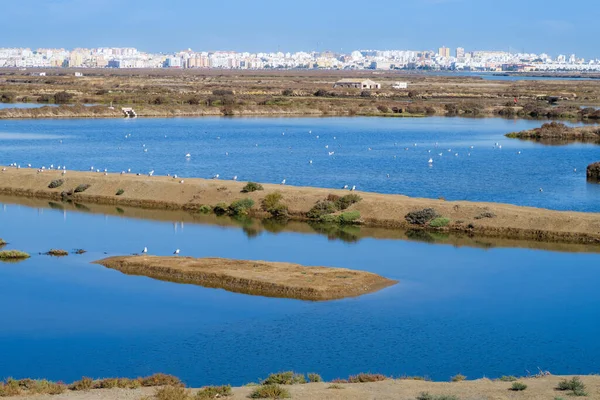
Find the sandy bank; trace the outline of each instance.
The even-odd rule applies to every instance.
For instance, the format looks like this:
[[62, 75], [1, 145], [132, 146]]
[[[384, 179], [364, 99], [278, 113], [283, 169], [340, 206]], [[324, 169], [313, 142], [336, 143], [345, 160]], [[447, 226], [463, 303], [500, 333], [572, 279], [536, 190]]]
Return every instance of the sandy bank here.
[[277, 262], [253, 261], [211, 258], [169, 257], [147, 256], [135, 256], [112, 257], [94, 262], [127, 274], [147, 276], [156, 279], [200, 285], [206, 287], [221, 288], [233, 292], [271, 297], [290, 298], [306, 300], [330, 300], [358, 296], [379, 290], [397, 282], [372, 273], [341, 268], [317, 267], [307, 267], [296, 264]]
[[[279, 191], [292, 219], [305, 219], [307, 213], [317, 201], [325, 199], [329, 194], [344, 195], [350, 192], [342, 190], [264, 184], [264, 190], [251, 193], [240, 193], [246, 182], [185, 178], [182, 184], [179, 179], [161, 176], [143, 176], [112, 174], [104, 175], [100, 173], [68, 171], [64, 177], [57, 170], [39, 173], [32, 169], [8, 168], [0, 173], [0, 194], [57, 200], [61, 201], [61, 192], [72, 189], [81, 184], [91, 185], [86, 191], [69, 196], [70, 201], [162, 209], [198, 210], [201, 205], [215, 205], [245, 198], [252, 198], [256, 204], [251, 210], [251, 215], [261, 216], [258, 206], [266, 194]], [[480, 236], [500, 237], [516, 239], [578, 243], [600, 243], [600, 213], [564, 212], [494, 203], [451, 201], [415, 198], [399, 195], [356, 192], [363, 199], [350, 207], [348, 211], [359, 211], [362, 225], [373, 227], [406, 228], [419, 228], [406, 222], [405, 215], [409, 212], [431, 207], [441, 215], [450, 219], [449, 225], [439, 230], [450, 232], [463, 232]], [[59, 187], [53, 189], [47, 188], [51, 181], [62, 178], [65, 182]], [[121, 196], [115, 195], [119, 189], [125, 190]]]
[[[459, 399], [487, 399], [491, 400], [518, 399], [545, 400], [560, 398], [577, 398], [555, 389], [561, 380], [572, 378], [565, 376], [545, 376], [547, 377], [522, 379], [518, 381], [527, 384], [527, 390], [516, 392], [509, 390], [512, 382], [493, 381], [486, 379], [453, 383], [419, 381], [415, 380], [389, 380], [371, 383], [339, 384], [342, 389], [330, 389], [331, 383], [313, 383], [298, 385], [288, 385], [284, 387], [290, 391], [292, 400], [363, 400], [367, 399], [388, 400], [413, 400], [425, 392], [435, 396], [445, 395], [450, 396], [455, 396]], [[98, 389], [85, 392], [77, 391], [69, 391], [56, 396], [38, 395], [19, 397], [21, 399], [87, 400], [102, 400], [125, 399], [137, 400], [141, 398], [152, 399], [156, 389], [152, 388], [142, 388], [133, 390], [123, 389]], [[600, 399], [600, 376], [582, 376], [581, 380], [586, 386], [587, 397], [580, 397], [587, 399]], [[240, 387], [232, 389], [232, 395], [226, 398], [232, 400], [247, 399], [254, 387]], [[190, 393], [196, 393], [193, 388]]]

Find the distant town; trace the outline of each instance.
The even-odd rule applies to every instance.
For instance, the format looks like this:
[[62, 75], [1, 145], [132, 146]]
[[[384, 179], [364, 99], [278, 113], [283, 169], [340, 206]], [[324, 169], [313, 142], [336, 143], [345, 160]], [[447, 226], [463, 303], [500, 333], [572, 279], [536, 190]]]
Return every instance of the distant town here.
[[27, 48], [0, 48], [0, 68], [178, 68], [233, 69], [290, 69], [391, 70], [440, 70], [486, 72], [580, 71], [585, 72], [600, 72], [600, 59], [589, 59], [579, 58], [574, 54], [552, 57], [547, 54], [515, 53], [504, 51], [468, 51], [461, 47], [454, 49], [442, 46], [437, 51], [383, 50], [357, 50], [347, 54], [331, 52], [272, 52], [258, 53], [223, 51], [205, 52], [197, 52], [190, 49], [170, 54], [160, 54], [143, 52], [133, 48], [79, 48], [71, 50], [42, 48], [34, 50]]

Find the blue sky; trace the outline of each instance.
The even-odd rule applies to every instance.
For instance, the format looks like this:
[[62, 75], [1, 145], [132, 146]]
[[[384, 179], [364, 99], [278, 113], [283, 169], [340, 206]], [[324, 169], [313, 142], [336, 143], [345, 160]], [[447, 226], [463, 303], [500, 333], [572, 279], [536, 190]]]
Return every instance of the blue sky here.
[[579, 57], [600, 57], [600, 48], [594, 44], [600, 35], [600, 26], [595, 19], [600, 13], [600, 2], [596, 0], [577, 0], [570, 2], [555, 0], [383, 0], [376, 1], [336, 0], [105, 0], [21, 0], [3, 2], [0, 6], [0, 47], [97, 47], [102, 46], [133, 47], [152, 52], [169, 52], [186, 48], [201, 50], [268, 51], [328, 50], [348, 52], [355, 49], [436, 49], [443, 45], [453, 48], [463, 46], [468, 50], [487, 49], [547, 52], [553, 55], [575, 52]]

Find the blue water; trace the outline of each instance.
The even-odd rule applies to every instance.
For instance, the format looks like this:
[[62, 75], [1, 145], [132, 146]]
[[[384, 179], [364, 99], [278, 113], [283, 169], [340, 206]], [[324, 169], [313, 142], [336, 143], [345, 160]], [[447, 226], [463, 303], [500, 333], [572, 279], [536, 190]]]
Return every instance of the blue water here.
[[[33, 253], [32, 259], [16, 264], [0, 263], [0, 304], [4, 304], [0, 334], [0, 376], [39, 377], [69, 381], [85, 376], [138, 376], [160, 371], [178, 375], [191, 385], [224, 384], [242, 385], [278, 370], [315, 371], [330, 379], [366, 371], [395, 375], [425, 375], [442, 381], [459, 372], [471, 378], [526, 374], [540, 367], [555, 374], [580, 374], [597, 372], [600, 353], [600, 293], [597, 289], [600, 254], [563, 253], [518, 249], [477, 249], [392, 240], [365, 239], [351, 244], [317, 235], [293, 233], [270, 234], [248, 237], [241, 229], [155, 221], [5, 204], [0, 211], [0, 236], [10, 242], [9, 247]], [[152, 254], [167, 255], [179, 247], [185, 256], [217, 256], [365, 269], [399, 281], [395, 286], [362, 297], [329, 302], [314, 302], [258, 297], [125, 275], [89, 262], [105, 257], [138, 252], [146, 245]], [[36, 254], [52, 248], [85, 248], [89, 253], [57, 259]]]
[[[441, 118], [383, 118], [212, 118], [73, 120], [40, 120], [0, 121], [0, 164], [18, 163], [23, 166], [31, 163], [34, 167], [66, 165], [68, 169], [87, 170], [92, 168], [117, 172], [131, 168], [133, 172], [147, 173], [153, 169], [156, 175], [176, 174], [180, 176], [209, 178], [218, 173], [223, 180], [237, 175], [239, 180], [279, 183], [284, 179], [290, 185], [338, 188], [353, 184], [360, 190], [453, 200], [493, 201], [563, 210], [600, 211], [600, 185], [586, 184], [585, 171], [587, 164], [600, 160], [600, 146], [589, 144], [550, 146], [504, 138], [505, 133], [539, 126], [541, 122], [521, 120]], [[427, 165], [430, 157], [434, 160], [432, 166]]]

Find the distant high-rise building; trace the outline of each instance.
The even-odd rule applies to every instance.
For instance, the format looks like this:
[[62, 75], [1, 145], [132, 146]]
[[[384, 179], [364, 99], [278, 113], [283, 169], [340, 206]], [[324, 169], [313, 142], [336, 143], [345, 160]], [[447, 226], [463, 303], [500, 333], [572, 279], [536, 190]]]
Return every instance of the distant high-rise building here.
[[571, 64], [575, 64], [576, 62], [576, 58], [575, 54], [571, 54], [569, 58], [569, 59], [568, 63]]
[[465, 56], [465, 49], [461, 47], [458, 47], [456, 50], [456, 58], [464, 58]]
[[438, 55], [441, 57], [450, 57], [450, 48], [446, 48], [444, 45], [443, 47], [439, 48]]

